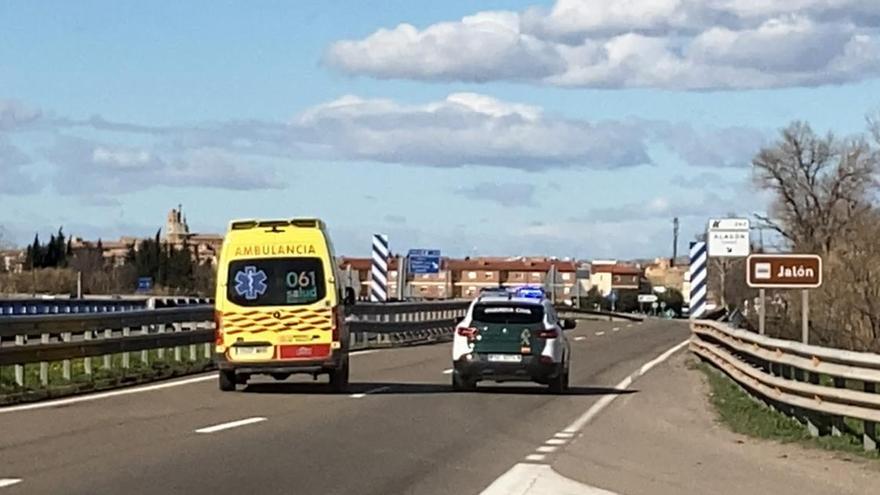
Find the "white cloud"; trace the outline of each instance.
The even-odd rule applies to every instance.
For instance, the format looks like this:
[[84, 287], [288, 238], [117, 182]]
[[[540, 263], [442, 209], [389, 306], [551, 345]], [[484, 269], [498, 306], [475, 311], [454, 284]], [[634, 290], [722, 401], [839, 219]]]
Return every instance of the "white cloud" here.
[[38, 185], [34, 179], [29, 174], [25, 172], [25, 167], [31, 164], [31, 159], [21, 150], [0, 134], [0, 194], [25, 194], [34, 192], [38, 189]]
[[5, 131], [13, 129], [35, 121], [41, 117], [41, 110], [27, 106], [20, 101], [8, 99], [0, 99], [0, 131]]
[[455, 22], [439, 23], [421, 31], [409, 24], [401, 24], [393, 29], [380, 29], [364, 40], [341, 41], [333, 45], [324, 58], [329, 65], [344, 67], [350, 72], [366, 74], [382, 78], [399, 78], [484, 81], [495, 79], [532, 79], [546, 77], [562, 69], [563, 61], [553, 46], [532, 36], [519, 32], [519, 15], [509, 12], [482, 12]]
[[535, 206], [535, 198], [536, 188], [533, 184], [523, 183], [480, 182], [476, 184], [460, 187], [455, 192], [460, 196], [472, 201], [486, 201], [493, 202], [505, 207], [526, 206]]
[[629, 203], [623, 203], [617, 206], [604, 208], [598, 208], [591, 210], [583, 220], [594, 222], [632, 222], [653, 219], [680, 217], [708, 217], [719, 214], [718, 209], [728, 208], [736, 203], [736, 199], [722, 199], [712, 191], [695, 200], [685, 197], [676, 197], [658, 196], [645, 201]]
[[158, 186], [214, 188], [236, 190], [276, 189], [285, 185], [276, 178], [272, 168], [259, 167], [259, 173], [255, 173], [256, 165], [246, 165], [240, 158], [225, 151], [211, 148], [192, 148], [179, 153], [170, 152], [164, 157], [151, 150], [145, 148], [93, 142], [88, 140], [61, 135], [52, 146], [44, 150], [44, 154], [56, 170], [51, 176], [52, 183], [57, 191], [66, 194], [117, 194], [143, 190]]
[[342, 40], [329, 46], [324, 62], [345, 72], [381, 78], [476, 81], [513, 80], [552, 85], [607, 88], [626, 87], [648, 87], [672, 89], [728, 89], [809, 86], [864, 80], [880, 75], [880, 3], [873, 0], [699, 0], [558, 0], [550, 10], [533, 8], [524, 12], [481, 12], [457, 22], [441, 22], [420, 30], [405, 23], [393, 29], [381, 29], [361, 40]]
[[528, 170], [537, 170], [555, 166], [577, 166], [593, 168], [610, 168], [650, 163], [642, 129], [635, 125], [612, 121], [592, 123], [584, 121], [567, 120], [544, 115], [539, 108], [499, 100], [483, 95], [462, 93], [451, 95], [443, 100], [420, 105], [405, 105], [390, 100], [370, 99], [349, 96], [309, 109], [291, 124], [291, 131], [301, 148], [345, 158], [436, 166], [458, 166], [476, 164]]

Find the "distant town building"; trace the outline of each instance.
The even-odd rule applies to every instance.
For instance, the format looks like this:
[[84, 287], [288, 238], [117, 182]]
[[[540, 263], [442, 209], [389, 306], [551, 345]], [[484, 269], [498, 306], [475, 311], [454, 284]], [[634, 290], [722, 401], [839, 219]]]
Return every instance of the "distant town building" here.
[[591, 274], [590, 278], [592, 286], [597, 288], [598, 292], [603, 296], [609, 295], [613, 290], [620, 291], [639, 291], [643, 284], [643, 270], [637, 265], [622, 264], [615, 261], [603, 261], [597, 262], [593, 260], [591, 268]]
[[220, 253], [224, 236], [220, 234], [208, 233], [191, 233], [181, 206], [176, 209], [169, 210], [164, 231], [164, 241], [172, 245], [176, 248], [181, 248], [185, 245], [192, 250], [195, 258], [201, 263], [208, 263], [215, 267]]
[[[506, 287], [537, 286], [554, 291], [558, 300], [573, 298], [578, 293], [577, 282], [577, 263], [570, 260], [558, 260], [546, 258], [494, 258], [442, 259], [438, 274], [407, 274], [407, 291], [403, 298], [430, 299], [467, 298], [475, 297], [484, 288], [502, 285]], [[344, 277], [351, 277], [352, 285], [360, 285], [360, 298], [366, 298], [369, 293], [371, 262], [369, 258], [344, 258], [338, 261]], [[388, 289], [392, 297], [396, 297], [399, 277], [399, 257], [390, 259], [388, 275]], [[552, 267], [555, 271], [555, 281], [549, 279]]]
[[0, 271], [18, 273], [23, 271], [26, 260], [25, 250], [5, 250], [0, 252]]
[[656, 258], [654, 263], [647, 266], [645, 270], [645, 276], [653, 286], [661, 286], [675, 289], [679, 291], [684, 291], [685, 276], [688, 268], [686, 260], [681, 260], [677, 263], [673, 264], [671, 259], [667, 258]]
[[[210, 234], [191, 233], [181, 207], [169, 210], [163, 232], [162, 241], [180, 249], [186, 246], [193, 252], [193, 256], [199, 263], [207, 263], [215, 267], [224, 236], [220, 234]], [[101, 248], [102, 255], [106, 262], [115, 266], [123, 266], [131, 249], [138, 250], [143, 239], [131, 236], [124, 236], [117, 240], [85, 240], [77, 235], [70, 238], [71, 250], [74, 254], [80, 250]]]

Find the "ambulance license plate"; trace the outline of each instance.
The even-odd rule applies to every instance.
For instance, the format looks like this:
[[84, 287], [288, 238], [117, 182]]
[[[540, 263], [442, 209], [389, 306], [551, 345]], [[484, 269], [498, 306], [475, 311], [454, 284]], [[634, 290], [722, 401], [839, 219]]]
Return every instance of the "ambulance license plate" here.
[[521, 362], [522, 356], [518, 354], [489, 354], [488, 359], [491, 362], [496, 362], [517, 363]]
[[257, 355], [262, 354], [268, 352], [269, 348], [268, 346], [242, 346], [240, 347], [234, 347], [236, 355], [241, 356]]

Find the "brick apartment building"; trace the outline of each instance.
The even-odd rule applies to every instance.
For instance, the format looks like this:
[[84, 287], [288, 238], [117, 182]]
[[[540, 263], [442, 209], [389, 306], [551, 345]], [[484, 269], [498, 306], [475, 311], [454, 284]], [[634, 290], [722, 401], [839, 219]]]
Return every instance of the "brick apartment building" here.
[[613, 290], [618, 291], [639, 291], [642, 286], [645, 282], [642, 269], [637, 265], [622, 264], [615, 261], [594, 261], [591, 268], [591, 275], [590, 277], [591, 285], [596, 288], [602, 296], [608, 296]]
[[[482, 288], [503, 286], [514, 287], [526, 285], [548, 287], [551, 282], [548, 278], [551, 268], [555, 267], [555, 292], [558, 299], [572, 298], [578, 292], [576, 272], [577, 265], [574, 261], [556, 260], [541, 258], [491, 258], [453, 259], [443, 258], [438, 274], [407, 275], [407, 298], [434, 299], [459, 298], [468, 298], [476, 296]], [[340, 263], [341, 269], [360, 285], [360, 298], [367, 298], [369, 293], [371, 262], [370, 258], [341, 258]], [[388, 280], [388, 290], [390, 297], [396, 297], [397, 293], [399, 261], [396, 257], [389, 261]]]

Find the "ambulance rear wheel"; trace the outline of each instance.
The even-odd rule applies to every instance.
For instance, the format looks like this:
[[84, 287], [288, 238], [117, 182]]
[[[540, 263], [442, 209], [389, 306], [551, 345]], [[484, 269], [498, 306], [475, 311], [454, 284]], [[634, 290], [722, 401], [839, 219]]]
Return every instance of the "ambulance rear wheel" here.
[[329, 372], [329, 382], [331, 390], [335, 393], [341, 393], [346, 391], [348, 387], [350, 374], [348, 361], [346, 360], [342, 366]]
[[476, 381], [472, 379], [462, 376], [454, 372], [452, 375], [452, 386], [454, 391], [476, 391]]
[[236, 391], [236, 379], [235, 372], [226, 370], [220, 370], [218, 374], [219, 382], [219, 389], [222, 391]]

